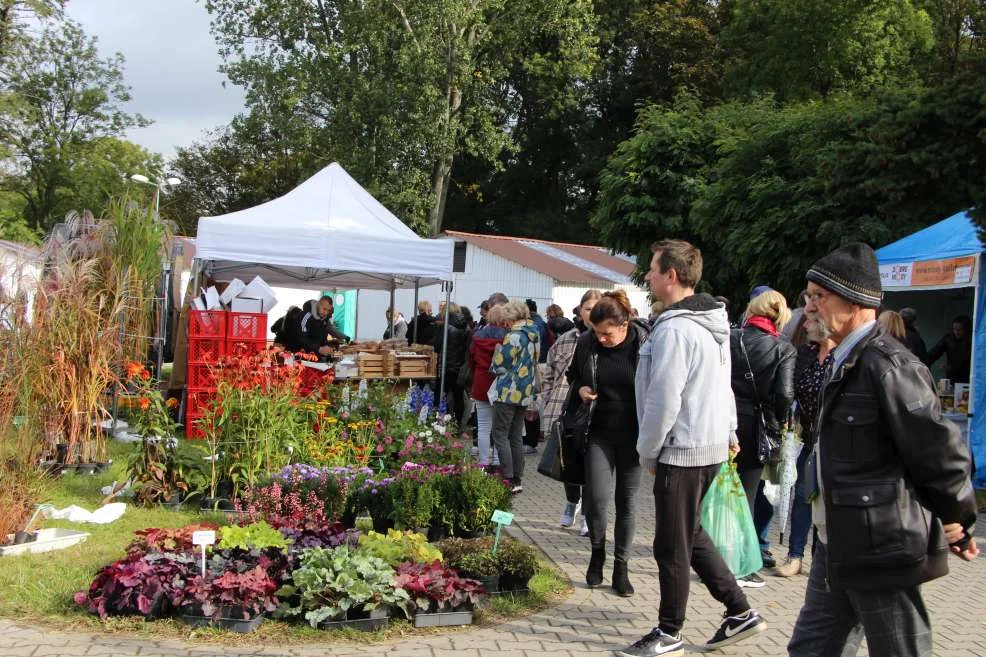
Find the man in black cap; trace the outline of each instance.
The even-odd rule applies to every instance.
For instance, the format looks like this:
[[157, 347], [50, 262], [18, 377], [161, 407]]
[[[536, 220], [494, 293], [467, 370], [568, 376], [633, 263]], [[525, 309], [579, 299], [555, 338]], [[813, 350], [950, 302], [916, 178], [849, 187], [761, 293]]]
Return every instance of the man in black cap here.
[[927, 354], [927, 349], [926, 344], [916, 327], [917, 313], [915, 309], [907, 307], [902, 309], [899, 312], [905, 326], [906, 336], [906, 345], [922, 362], [926, 362]]
[[480, 319], [477, 325], [477, 329], [487, 325], [487, 316], [490, 306], [488, 299], [481, 302], [479, 307]]
[[973, 535], [976, 513], [968, 450], [955, 424], [943, 419], [929, 369], [898, 341], [890, 338], [875, 321], [882, 294], [879, 269], [874, 251], [866, 244], [856, 243], [839, 248], [816, 262], [807, 273], [806, 313], [824, 323], [836, 344], [820, 397], [820, 413], [815, 436], [804, 436], [809, 455], [804, 472], [818, 538], [804, 603], [787, 650], [792, 657], [854, 655], [864, 634], [871, 655], [932, 656], [930, 618], [921, 596], [920, 584], [947, 574], [949, 550], [968, 561], [979, 554]]

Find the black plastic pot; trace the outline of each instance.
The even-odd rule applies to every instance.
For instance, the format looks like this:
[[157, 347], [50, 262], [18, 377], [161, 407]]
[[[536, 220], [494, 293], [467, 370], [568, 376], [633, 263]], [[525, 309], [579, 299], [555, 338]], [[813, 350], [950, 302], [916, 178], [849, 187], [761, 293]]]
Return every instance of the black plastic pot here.
[[504, 592], [524, 592], [529, 590], [529, 584], [531, 577], [524, 578], [510, 573], [502, 573], [499, 579], [499, 591]]
[[217, 619], [192, 613], [183, 614], [181, 618], [184, 623], [193, 627], [214, 626], [238, 633], [248, 633], [254, 631], [263, 621], [265, 617], [264, 613], [244, 621], [242, 616], [224, 609], [221, 617]]
[[215, 497], [228, 499], [232, 498], [233, 490], [233, 482], [226, 480], [221, 480], [216, 484]]
[[200, 508], [203, 511], [234, 511], [235, 509], [231, 501], [225, 498], [215, 497], [217, 498], [203, 498]]
[[487, 592], [492, 593], [499, 591], [500, 577], [499, 573], [494, 575], [481, 577], [474, 577], [470, 576], [470, 578], [478, 580]]
[[182, 500], [180, 494], [175, 494], [167, 498], [162, 499], [159, 503], [161, 507], [171, 511], [180, 511]]
[[36, 535], [32, 533], [24, 531], [17, 531], [14, 535], [13, 545], [17, 545], [32, 542], [36, 540]]
[[428, 527], [427, 538], [429, 542], [436, 542], [444, 539], [448, 537], [448, 531], [444, 524], [438, 523], [434, 523]]
[[488, 535], [488, 531], [485, 529], [480, 529], [476, 530], [460, 530], [455, 533], [459, 538], [470, 539], [480, 538], [484, 537]]
[[389, 620], [390, 608], [381, 606], [369, 612], [351, 609], [347, 614], [346, 619], [335, 621], [326, 621], [319, 624], [319, 628], [325, 630], [348, 628], [363, 631], [373, 631], [379, 629], [386, 628], [389, 624]]
[[394, 521], [389, 518], [379, 518], [371, 518], [373, 527], [373, 531], [377, 532], [377, 533], [386, 535], [389, 529], [394, 528]]
[[83, 475], [94, 475], [97, 471], [99, 464], [95, 463], [76, 463], [75, 468], [76, 474]]

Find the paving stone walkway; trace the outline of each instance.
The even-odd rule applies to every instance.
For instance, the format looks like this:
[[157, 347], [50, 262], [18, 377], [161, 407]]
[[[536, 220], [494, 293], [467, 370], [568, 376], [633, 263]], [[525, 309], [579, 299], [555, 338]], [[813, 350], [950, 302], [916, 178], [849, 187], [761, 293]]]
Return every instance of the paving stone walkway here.
[[[629, 599], [620, 598], [605, 588], [590, 591], [583, 586], [589, 551], [587, 539], [578, 536], [577, 531], [559, 528], [558, 519], [564, 501], [561, 485], [536, 474], [536, 456], [528, 457], [524, 492], [515, 499], [517, 530], [539, 546], [574, 582], [575, 591], [560, 604], [538, 614], [490, 627], [365, 646], [348, 643], [326, 643], [282, 648], [266, 645], [244, 648], [220, 648], [179, 641], [152, 641], [109, 635], [64, 633], [0, 619], [0, 657], [87, 656], [195, 657], [230, 656], [287, 657], [370, 655], [389, 657], [581, 657], [604, 655], [639, 638], [656, 623], [658, 592], [656, 566], [650, 554], [653, 532], [653, 505], [649, 488], [653, 480], [645, 476], [639, 499], [631, 575], [637, 594]], [[969, 564], [952, 558], [950, 575], [924, 587], [924, 595], [932, 616], [936, 657], [986, 657], [986, 557]], [[767, 587], [747, 592], [751, 602], [768, 620], [771, 629], [748, 642], [723, 650], [721, 654], [782, 657], [802, 602], [807, 580], [804, 576], [786, 579], [767, 576]], [[686, 640], [699, 645], [712, 635], [720, 620], [721, 608], [694, 578], [687, 622], [683, 633]], [[986, 517], [981, 517], [980, 527], [986, 527]]]

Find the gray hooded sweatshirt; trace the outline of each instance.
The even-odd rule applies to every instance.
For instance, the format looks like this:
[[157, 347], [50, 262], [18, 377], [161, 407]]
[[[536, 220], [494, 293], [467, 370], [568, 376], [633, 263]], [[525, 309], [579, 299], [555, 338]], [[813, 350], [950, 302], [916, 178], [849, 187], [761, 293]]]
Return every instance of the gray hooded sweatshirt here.
[[635, 381], [635, 390], [639, 429], [637, 448], [642, 466], [651, 467], [657, 462], [682, 467], [708, 466], [727, 460], [730, 442], [737, 425], [735, 403], [731, 387], [731, 366], [728, 317], [724, 305], [705, 294], [697, 294], [671, 306], [657, 318], [646, 343], [641, 347]]

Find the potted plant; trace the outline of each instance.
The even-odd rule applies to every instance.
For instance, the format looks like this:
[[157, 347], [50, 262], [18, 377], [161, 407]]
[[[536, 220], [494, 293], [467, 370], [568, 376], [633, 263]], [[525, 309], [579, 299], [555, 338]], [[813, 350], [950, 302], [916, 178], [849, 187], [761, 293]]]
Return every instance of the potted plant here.
[[537, 566], [537, 552], [533, 547], [514, 540], [503, 540], [498, 546], [495, 554], [500, 570], [500, 576], [499, 587], [500, 591], [526, 591], [529, 587], [529, 582], [535, 573]]
[[391, 476], [380, 479], [367, 479], [363, 482], [360, 503], [361, 507], [370, 513], [373, 524], [373, 530], [384, 535], [394, 525], [393, 515], [394, 509], [393, 501], [389, 489], [394, 480]]
[[442, 554], [436, 547], [428, 543], [426, 537], [419, 533], [409, 531], [403, 532], [392, 529], [385, 535], [372, 531], [360, 537], [359, 542], [359, 547], [362, 552], [381, 559], [393, 567], [403, 562], [429, 563], [442, 559]]
[[270, 547], [286, 550], [292, 541], [265, 522], [262, 521], [243, 526], [232, 525], [223, 527], [219, 530], [220, 537], [218, 545], [220, 549], [226, 550], [236, 548], [247, 551], [253, 549], [262, 550]]
[[444, 567], [438, 560], [429, 564], [417, 563], [404, 563], [397, 566], [395, 584], [409, 593], [416, 606], [415, 627], [467, 625], [472, 623], [472, 608], [488, 596], [479, 581], [460, 577], [454, 569]]
[[253, 568], [244, 572], [227, 570], [217, 575], [195, 576], [186, 587], [182, 604], [185, 611], [182, 617], [183, 621], [193, 626], [210, 625], [214, 624], [235, 632], [251, 632], [264, 620], [266, 612], [274, 611], [278, 606], [275, 592], [279, 586], [260, 564]]
[[135, 532], [135, 537], [127, 547], [127, 553], [130, 558], [137, 558], [153, 552], [188, 552], [194, 549], [192, 539], [194, 532], [202, 530], [218, 531], [219, 527], [212, 523], [198, 523], [179, 528], [146, 528]]
[[317, 548], [300, 553], [299, 566], [292, 574], [292, 583], [284, 586], [277, 593], [284, 601], [276, 616], [288, 618], [302, 616], [314, 628], [349, 627], [366, 630], [377, 629], [387, 625], [390, 608], [400, 608], [409, 618], [412, 604], [406, 590], [395, 587], [394, 569], [385, 562], [360, 550], [353, 551], [344, 546], [330, 550]]
[[509, 510], [511, 502], [509, 487], [499, 478], [486, 473], [482, 468], [468, 467], [463, 469], [457, 477], [458, 485], [455, 491], [456, 497], [450, 502], [456, 505], [455, 531], [458, 536], [469, 538], [486, 534], [491, 528], [491, 516], [495, 510]]
[[499, 590], [500, 573], [498, 560], [495, 555], [490, 552], [472, 552], [463, 554], [456, 559], [454, 563], [448, 563], [466, 577], [478, 580], [486, 591], [495, 592]]
[[135, 500], [146, 506], [158, 504], [174, 509], [178, 508], [183, 500], [187, 499], [200, 491], [204, 477], [201, 453], [192, 446], [180, 444], [178, 439], [174, 437], [145, 436], [128, 462], [128, 474], [134, 485]]
[[140, 615], [149, 619], [160, 618], [170, 615], [187, 584], [195, 572], [195, 558], [189, 554], [167, 554], [158, 552], [139, 556], [135, 554], [106, 566], [96, 576], [87, 591], [77, 592], [74, 596], [75, 603], [86, 607], [88, 611], [99, 615], [104, 620], [110, 615]]
[[431, 481], [431, 473], [425, 468], [407, 464], [388, 487], [393, 508], [392, 515], [396, 528], [417, 531], [427, 535], [435, 509], [437, 496]]

